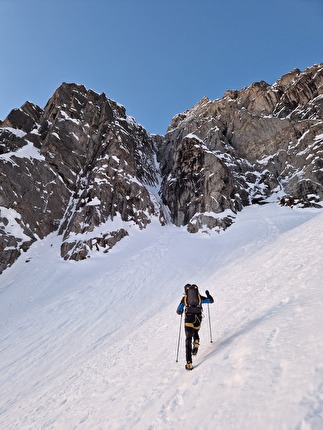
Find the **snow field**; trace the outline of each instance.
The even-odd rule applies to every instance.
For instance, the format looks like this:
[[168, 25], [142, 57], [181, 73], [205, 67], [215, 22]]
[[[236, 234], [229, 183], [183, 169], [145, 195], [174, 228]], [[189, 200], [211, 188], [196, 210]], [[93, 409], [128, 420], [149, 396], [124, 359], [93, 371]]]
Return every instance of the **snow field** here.
[[[215, 429], [277, 429], [318, 430], [323, 428], [323, 342], [321, 331], [323, 325], [322, 256], [322, 212], [284, 208], [270, 204], [247, 208], [238, 216], [234, 225], [219, 235], [189, 235], [182, 229], [152, 225], [142, 233], [136, 229], [108, 254], [94, 256], [83, 262], [65, 262], [59, 259], [59, 240], [53, 235], [37, 243], [10, 268], [1, 275], [0, 300], [0, 428], [9, 429]], [[197, 283], [203, 293], [208, 288], [217, 301], [210, 306], [213, 343], [210, 344], [207, 306], [201, 332], [201, 346], [192, 372], [185, 371], [184, 333], [182, 329], [179, 364], [175, 360], [180, 318], [175, 312], [186, 282]]]

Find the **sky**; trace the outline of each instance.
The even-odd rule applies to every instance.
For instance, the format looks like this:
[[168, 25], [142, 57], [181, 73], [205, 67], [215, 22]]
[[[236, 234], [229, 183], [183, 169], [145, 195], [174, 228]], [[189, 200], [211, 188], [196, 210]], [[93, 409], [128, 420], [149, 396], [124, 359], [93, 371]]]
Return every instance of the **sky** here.
[[0, 0], [1, 19], [0, 34], [0, 119], [4, 119], [13, 108], [18, 108], [27, 100], [43, 107], [62, 82], [74, 82], [100, 93], [104, 92], [108, 97], [125, 106], [128, 115], [132, 116], [151, 133], [165, 134], [173, 116], [190, 108], [206, 95], [211, 99], [221, 98], [227, 89], [240, 89], [262, 79], [271, 84], [284, 74], [296, 68], [303, 69], [323, 61], [322, 43], [323, 37], [323, 1], [317, 0], [156, 0]]

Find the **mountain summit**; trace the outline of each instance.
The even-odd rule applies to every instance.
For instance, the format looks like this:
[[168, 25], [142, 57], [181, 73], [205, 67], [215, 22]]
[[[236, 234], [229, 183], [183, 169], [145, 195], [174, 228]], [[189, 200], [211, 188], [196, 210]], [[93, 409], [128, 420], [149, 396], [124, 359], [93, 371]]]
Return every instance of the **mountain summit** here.
[[323, 65], [319, 64], [302, 71], [295, 69], [271, 85], [260, 81], [238, 91], [227, 90], [223, 98], [212, 101], [205, 97], [194, 107], [174, 117], [165, 136], [151, 135], [131, 117], [127, 116], [125, 108], [103, 94], [97, 94], [81, 85], [62, 83], [43, 109], [27, 101], [20, 109], [14, 109], [0, 125], [0, 272], [10, 265], [34, 242], [56, 231], [61, 238], [61, 258], [78, 260], [86, 258], [95, 250], [107, 252], [134, 228], [144, 229], [154, 219], [163, 225], [169, 223], [186, 227], [189, 232], [216, 231], [227, 228], [234, 220], [235, 214], [246, 206], [255, 203], [263, 203], [275, 193], [281, 204], [321, 207], [323, 196], [323, 166], [322, 153], [323, 131]]

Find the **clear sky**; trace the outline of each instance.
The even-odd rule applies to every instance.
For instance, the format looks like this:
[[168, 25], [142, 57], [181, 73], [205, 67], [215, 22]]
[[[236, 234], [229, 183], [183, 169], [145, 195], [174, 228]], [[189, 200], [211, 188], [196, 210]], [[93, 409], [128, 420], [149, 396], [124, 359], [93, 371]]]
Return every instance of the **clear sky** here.
[[0, 0], [0, 59], [0, 118], [4, 119], [11, 109], [20, 107], [27, 99], [43, 107], [61, 82], [76, 82], [107, 96], [124, 105], [128, 115], [132, 116], [150, 132], [164, 134], [173, 116], [190, 108], [204, 96], [214, 99], [221, 98], [227, 89], [240, 89], [256, 81], [264, 80], [271, 84], [284, 74], [297, 67], [302, 70], [311, 65], [323, 62], [323, 0]]

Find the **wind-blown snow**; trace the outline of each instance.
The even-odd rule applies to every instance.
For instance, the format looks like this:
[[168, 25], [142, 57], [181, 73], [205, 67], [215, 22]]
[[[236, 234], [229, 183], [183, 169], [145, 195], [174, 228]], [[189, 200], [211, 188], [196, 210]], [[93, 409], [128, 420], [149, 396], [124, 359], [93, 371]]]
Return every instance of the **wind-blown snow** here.
[[0, 159], [2, 159], [14, 163], [12, 157], [22, 158], [35, 159], [41, 160], [43, 161], [45, 160], [44, 156], [40, 154], [40, 152], [31, 142], [27, 141], [27, 144], [21, 148], [18, 149], [18, 150], [3, 154], [0, 154]]
[[[54, 235], [37, 242], [10, 268], [1, 275], [0, 300], [0, 428], [7, 429], [222, 429], [279, 429], [318, 430], [323, 428], [323, 298], [322, 281], [323, 211], [300, 210], [268, 204], [245, 208], [226, 231], [215, 235], [189, 234], [182, 229], [171, 226], [162, 227], [153, 222], [146, 230], [133, 229], [109, 254], [101, 254], [81, 262], [66, 262], [59, 258], [59, 239]], [[192, 373], [184, 369], [184, 339], [182, 334], [179, 364], [175, 360], [180, 318], [175, 312], [186, 282], [198, 283], [202, 292], [208, 288], [217, 301], [209, 307], [213, 340], [210, 344], [207, 307], [201, 331], [201, 345]]]
[[2, 130], [4, 131], [8, 131], [16, 136], [21, 138], [25, 136], [27, 133], [21, 130], [10, 127], [1, 127], [0, 130], [0, 134]]
[[[23, 229], [19, 223], [21, 216], [17, 211], [11, 208], [10, 209], [2, 206], [0, 206], [0, 227], [2, 231], [7, 235], [11, 235], [16, 238], [27, 241], [31, 239], [24, 233]], [[7, 223], [4, 223], [4, 220], [7, 220]], [[1, 286], [0, 289], [1, 292]]]

